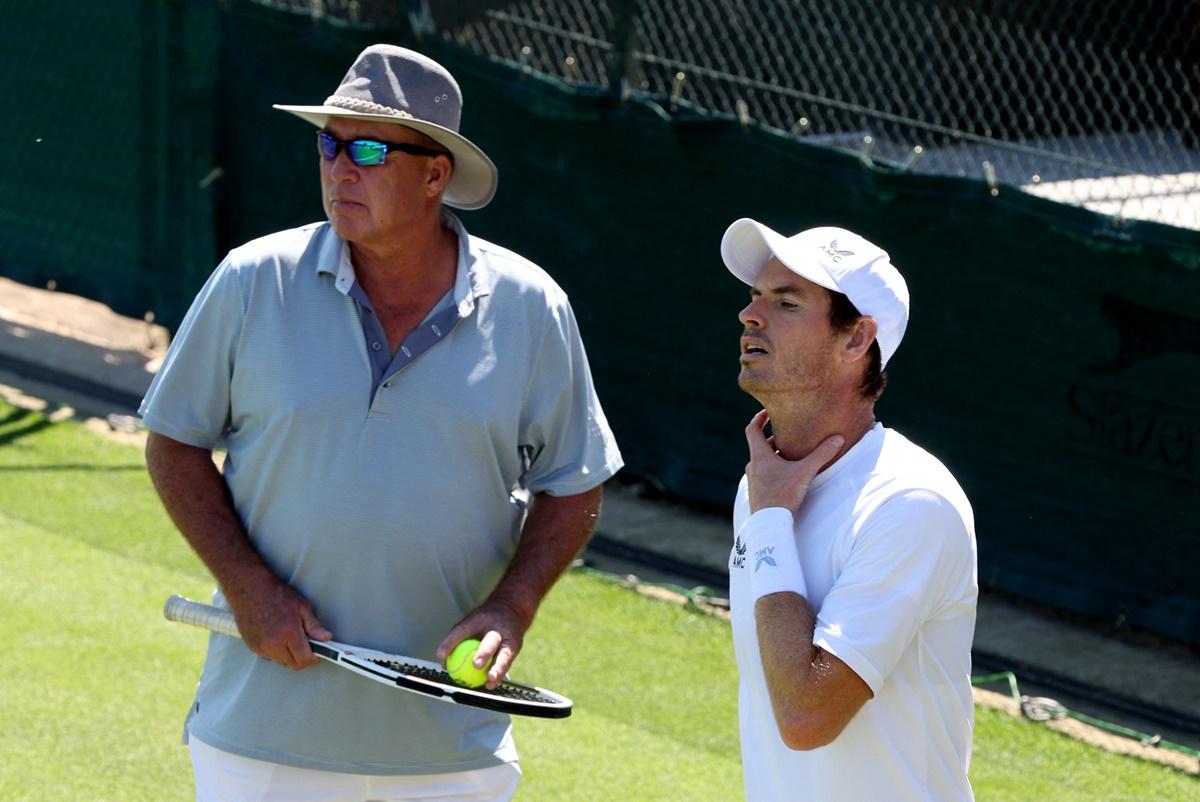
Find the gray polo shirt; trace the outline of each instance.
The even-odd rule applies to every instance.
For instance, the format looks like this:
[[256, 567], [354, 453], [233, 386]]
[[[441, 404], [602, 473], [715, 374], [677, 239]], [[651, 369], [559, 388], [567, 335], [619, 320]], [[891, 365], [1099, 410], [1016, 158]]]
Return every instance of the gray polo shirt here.
[[[528, 494], [572, 495], [593, 489], [623, 465], [592, 385], [585, 354], [566, 295], [544, 271], [511, 252], [469, 235], [449, 213], [444, 222], [460, 238], [456, 287], [389, 360], [371, 352], [372, 322], [356, 293], [348, 246], [326, 222], [278, 233], [231, 251], [198, 295], [141, 407], [148, 428], [192, 446], [228, 449], [224, 473], [236, 509], [258, 552], [279, 577], [303, 592], [338, 641], [431, 659], [446, 631], [492, 591], [515, 552]], [[484, 767], [515, 759], [508, 717], [434, 701], [372, 683], [325, 663], [297, 672], [257, 657], [236, 639], [214, 635], [187, 726], [190, 733], [213, 746], [249, 757], [304, 767], [367, 774], [439, 773]]]

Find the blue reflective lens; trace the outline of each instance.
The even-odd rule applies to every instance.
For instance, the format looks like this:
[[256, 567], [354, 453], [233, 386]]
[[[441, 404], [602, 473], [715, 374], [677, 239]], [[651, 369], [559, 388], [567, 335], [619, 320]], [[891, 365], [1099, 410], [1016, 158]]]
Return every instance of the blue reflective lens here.
[[340, 140], [327, 132], [321, 130], [317, 135], [318, 150], [324, 160], [333, 161], [344, 145], [349, 157], [356, 166], [377, 166], [385, 163], [387, 154], [392, 150], [419, 156], [445, 156], [454, 162], [453, 154], [443, 150], [430, 148], [415, 144], [386, 142], [370, 139]]

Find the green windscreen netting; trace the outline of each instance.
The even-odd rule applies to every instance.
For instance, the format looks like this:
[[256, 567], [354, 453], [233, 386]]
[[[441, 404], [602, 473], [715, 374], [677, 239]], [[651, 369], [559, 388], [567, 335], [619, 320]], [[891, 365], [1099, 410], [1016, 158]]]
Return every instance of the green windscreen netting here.
[[0, 129], [0, 272], [14, 279], [87, 295], [140, 318], [147, 310], [174, 320], [187, 308], [179, 303], [211, 269], [214, 252], [212, 125], [218, 47], [216, 7], [211, 4], [131, 2], [71, 5], [20, 0], [5, 5], [0, 47], [5, 66], [0, 83], [9, 102], [5, 123]]
[[[276, 229], [321, 218], [312, 127], [269, 105], [318, 102], [331, 92], [361, 46], [381, 39], [418, 47], [449, 66], [465, 92], [463, 130], [500, 165], [500, 193], [487, 209], [461, 215], [472, 232], [514, 249], [549, 270], [568, 291], [579, 319], [596, 383], [632, 475], [645, 477], [686, 499], [727, 509], [746, 459], [742, 429], [756, 406], [736, 388], [739, 322], [747, 290], [724, 270], [717, 247], [727, 224], [748, 215], [788, 233], [821, 223], [849, 227], [884, 245], [909, 280], [913, 301], [909, 333], [891, 365], [879, 417], [944, 459], [975, 504], [982, 584], [1058, 607], [1200, 643], [1200, 584], [1192, 555], [1200, 538], [1200, 270], [1200, 234], [1180, 228], [1111, 218], [977, 179], [916, 173], [663, 97], [575, 85], [484, 56], [438, 36], [419, 37], [406, 27], [368, 30], [236, 2], [196, 23], [205, 35], [171, 35], [170, 19], [157, 21], [168, 41], [161, 52], [141, 39], [146, 12], [128, 11], [127, 33], [111, 35], [93, 56], [78, 51], [76, 70], [108, 70], [117, 98], [93, 103], [88, 119], [78, 119], [50, 101], [66, 90], [41, 74], [27, 80], [48, 98], [0, 137], [27, 137], [46, 131], [121, 140], [116, 150], [71, 149], [74, 170], [46, 164], [24, 140], [0, 153], [0, 215], [4, 220], [0, 273], [35, 283], [55, 274], [126, 312], [154, 309], [173, 324], [223, 250]], [[194, 65], [151, 80], [145, 73], [162, 58]], [[0, 39], [30, 49], [45, 48], [8, 29]], [[40, 6], [29, 4], [24, 14], [36, 22]], [[19, 203], [9, 190], [18, 180], [24, 191]], [[112, 117], [116, 105], [138, 110]]]

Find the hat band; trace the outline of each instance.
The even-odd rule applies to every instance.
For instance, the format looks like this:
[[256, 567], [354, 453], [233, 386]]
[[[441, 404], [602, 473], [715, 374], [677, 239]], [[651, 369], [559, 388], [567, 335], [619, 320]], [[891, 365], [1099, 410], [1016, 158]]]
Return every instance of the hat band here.
[[326, 98], [325, 105], [363, 113], [386, 115], [406, 119], [415, 119], [413, 115], [409, 112], [362, 99], [335, 95]]

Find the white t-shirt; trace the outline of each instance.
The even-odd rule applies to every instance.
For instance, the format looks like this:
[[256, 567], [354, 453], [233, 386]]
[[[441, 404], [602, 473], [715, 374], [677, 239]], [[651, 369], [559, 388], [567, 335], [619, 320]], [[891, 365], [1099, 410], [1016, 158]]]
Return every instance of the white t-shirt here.
[[878, 424], [848, 452], [815, 478], [793, 524], [809, 605], [817, 614], [813, 643], [842, 660], [864, 680], [874, 693], [831, 744], [808, 752], [788, 749], [779, 735], [765, 681], [757, 637], [743, 529], [750, 518], [746, 478], [740, 484], [734, 512], [735, 543], [729, 562], [733, 637], [739, 672], [739, 719], [745, 790], [748, 802], [816, 799], [855, 802], [960, 801], [974, 798], [967, 777], [973, 725], [970, 662], [977, 596], [976, 548], [972, 510], [960, 486], [939, 461], [895, 431]]

